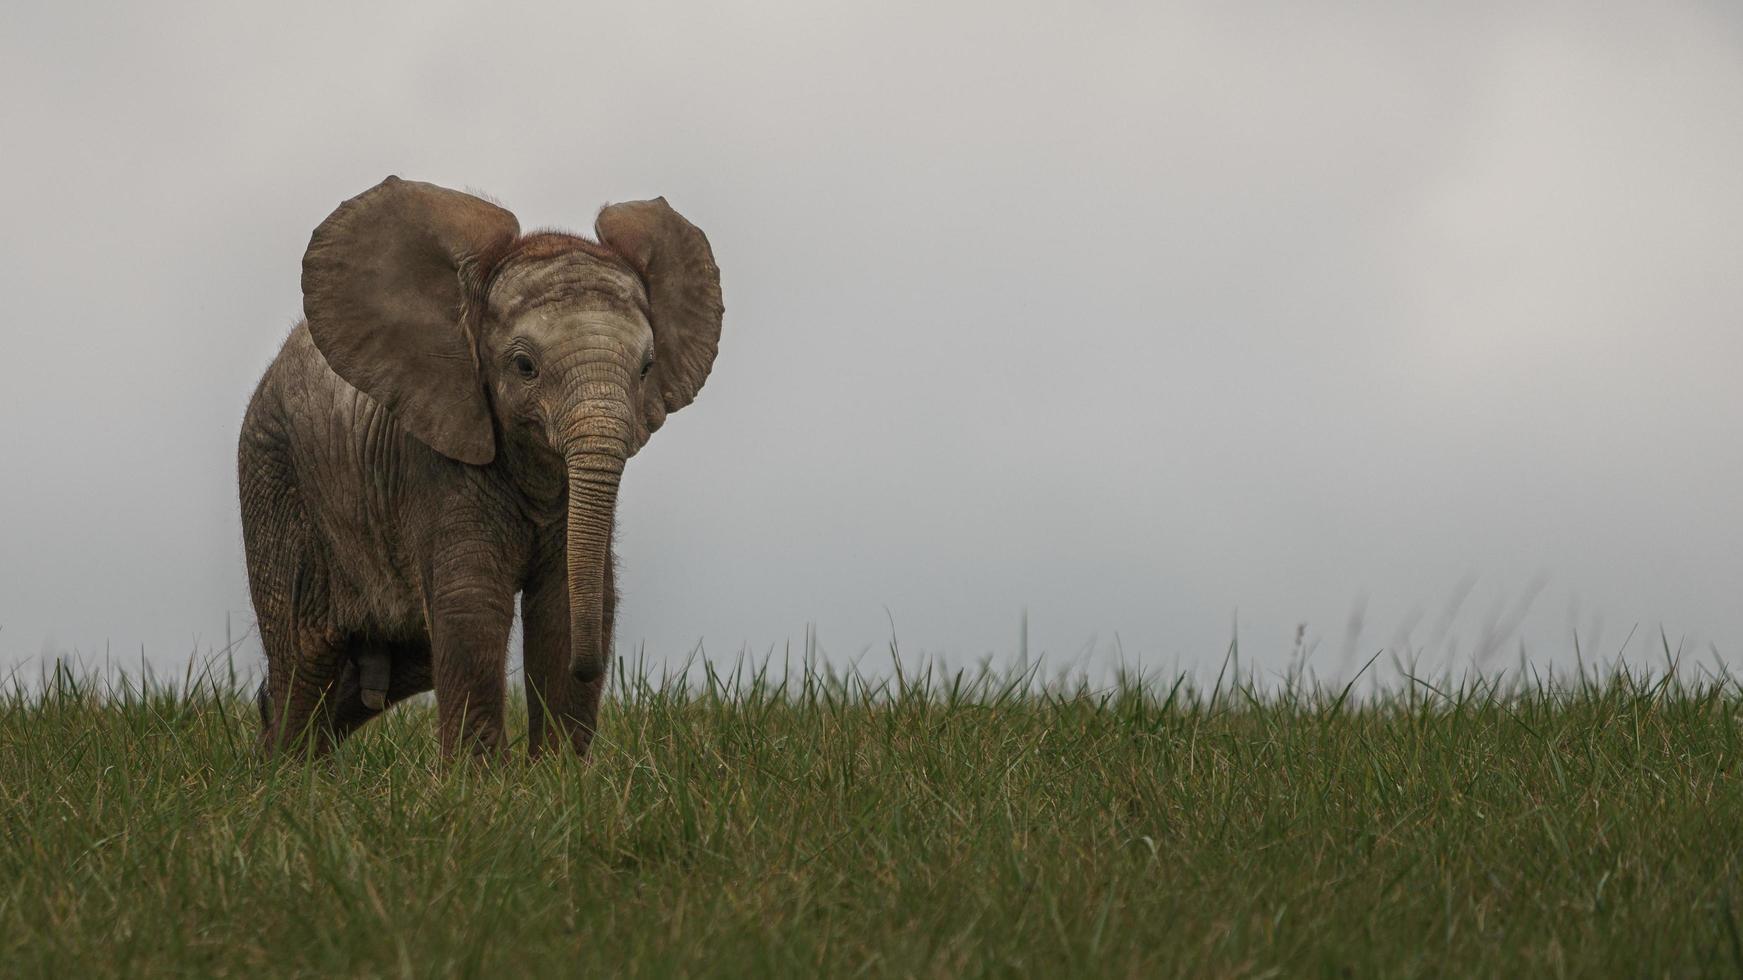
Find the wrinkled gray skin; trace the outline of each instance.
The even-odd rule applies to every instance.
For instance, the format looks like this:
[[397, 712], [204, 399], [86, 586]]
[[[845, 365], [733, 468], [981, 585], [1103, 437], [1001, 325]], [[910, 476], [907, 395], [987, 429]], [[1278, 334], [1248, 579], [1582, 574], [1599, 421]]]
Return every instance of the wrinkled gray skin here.
[[303, 262], [304, 315], [265, 375], [248, 407], [238, 448], [241, 503], [250, 585], [269, 668], [260, 695], [264, 749], [329, 748], [394, 702], [434, 688], [443, 755], [499, 755], [504, 741], [505, 661], [516, 593], [522, 594], [530, 753], [536, 754], [564, 743], [584, 754], [591, 740], [610, 654], [615, 600], [611, 540], [618, 483], [624, 465], [665, 419], [694, 398], [712, 366], [722, 320], [718, 275], [706, 237], [660, 199], [606, 207], [595, 224], [599, 242], [551, 232], [522, 236], [513, 214], [471, 195], [391, 177], [341, 206], [315, 231]]

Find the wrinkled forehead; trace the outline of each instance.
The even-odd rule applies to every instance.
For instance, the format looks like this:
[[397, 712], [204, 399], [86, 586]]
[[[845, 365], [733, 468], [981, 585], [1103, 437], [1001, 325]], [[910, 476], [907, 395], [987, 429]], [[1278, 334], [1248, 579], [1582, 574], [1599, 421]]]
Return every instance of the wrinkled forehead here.
[[490, 288], [489, 305], [503, 320], [513, 320], [545, 307], [556, 306], [575, 311], [635, 311], [647, 317], [648, 304], [643, 285], [637, 276], [617, 262], [578, 250], [551, 256], [512, 259], [497, 275]]

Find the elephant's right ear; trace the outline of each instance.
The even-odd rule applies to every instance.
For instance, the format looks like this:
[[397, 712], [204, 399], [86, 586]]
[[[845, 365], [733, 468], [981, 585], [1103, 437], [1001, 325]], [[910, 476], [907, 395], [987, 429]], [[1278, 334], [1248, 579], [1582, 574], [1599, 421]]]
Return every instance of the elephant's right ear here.
[[408, 431], [445, 456], [478, 466], [493, 460], [495, 448], [489, 405], [479, 371], [474, 337], [477, 296], [486, 267], [519, 236], [518, 221], [509, 211], [469, 194], [391, 176], [366, 192], [343, 203], [314, 231], [303, 261], [302, 284], [305, 312], [314, 342], [336, 374], [387, 409]]

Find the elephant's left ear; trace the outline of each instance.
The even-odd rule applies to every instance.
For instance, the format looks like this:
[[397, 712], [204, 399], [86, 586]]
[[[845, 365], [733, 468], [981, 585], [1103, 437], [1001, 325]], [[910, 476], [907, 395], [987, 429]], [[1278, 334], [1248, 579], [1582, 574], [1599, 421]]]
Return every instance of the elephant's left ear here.
[[495, 458], [494, 427], [477, 362], [474, 333], [480, 281], [493, 261], [519, 236], [515, 215], [478, 197], [445, 188], [390, 176], [379, 185], [343, 203], [314, 231], [303, 261], [304, 308], [314, 342], [336, 374], [386, 408], [404, 428], [442, 455], [480, 466]]
[[668, 413], [677, 411], [692, 402], [708, 377], [717, 352], [723, 315], [719, 272], [706, 236], [661, 198], [623, 203], [604, 207], [595, 223], [599, 241], [624, 257], [639, 273], [647, 289], [655, 343], [655, 363], [644, 388], [643, 408], [646, 430], [657, 431]]

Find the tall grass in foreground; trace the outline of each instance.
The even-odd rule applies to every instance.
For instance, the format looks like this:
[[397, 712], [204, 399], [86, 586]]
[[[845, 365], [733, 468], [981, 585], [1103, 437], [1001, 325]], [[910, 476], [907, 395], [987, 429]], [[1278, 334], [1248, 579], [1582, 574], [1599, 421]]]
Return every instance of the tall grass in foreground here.
[[481, 766], [439, 766], [429, 705], [396, 708], [327, 761], [268, 765], [256, 757], [254, 704], [232, 681], [140, 686], [57, 673], [42, 689], [0, 696], [0, 972], [19, 975], [256, 974], [345, 975], [1255, 975], [1286, 974], [1692, 975], [1743, 971], [1743, 802], [1737, 685], [1612, 674], [1568, 684], [1416, 683], [1357, 702], [1344, 690], [1182, 682], [1046, 689], [1027, 673], [900, 677], [883, 683], [802, 668], [780, 682], [753, 672], [682, 686], [619, 671], [592, 759]]

